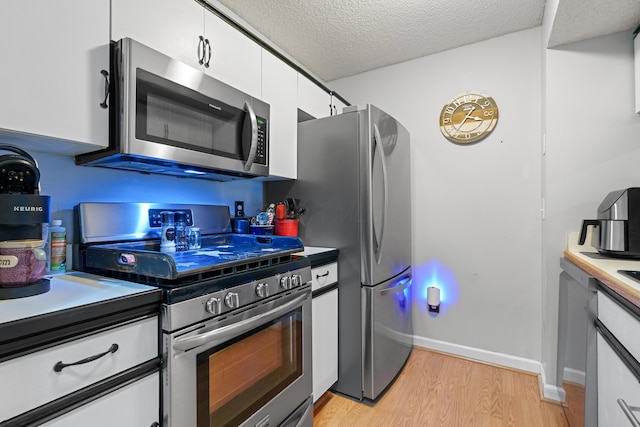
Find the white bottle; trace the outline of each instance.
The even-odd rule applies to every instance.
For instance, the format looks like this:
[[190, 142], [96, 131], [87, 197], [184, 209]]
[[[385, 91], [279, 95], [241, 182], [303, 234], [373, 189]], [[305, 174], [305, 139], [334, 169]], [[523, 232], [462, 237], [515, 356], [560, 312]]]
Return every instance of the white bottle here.
[[48, 255], [48, 273], [51, 274], [64, 273], [66, 270], [66, 229], [62, 225], [62, 220], [52, 220], [48, 228], [48, 237], [47, 241]]

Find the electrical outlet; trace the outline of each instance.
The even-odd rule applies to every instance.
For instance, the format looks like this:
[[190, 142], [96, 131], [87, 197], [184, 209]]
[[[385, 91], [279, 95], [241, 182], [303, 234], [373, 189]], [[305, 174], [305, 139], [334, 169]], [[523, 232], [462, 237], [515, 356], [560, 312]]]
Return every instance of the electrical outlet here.
[[242, 201], [235, 201], [235, 217], [244, 217], [245, 215], [244, 202]]

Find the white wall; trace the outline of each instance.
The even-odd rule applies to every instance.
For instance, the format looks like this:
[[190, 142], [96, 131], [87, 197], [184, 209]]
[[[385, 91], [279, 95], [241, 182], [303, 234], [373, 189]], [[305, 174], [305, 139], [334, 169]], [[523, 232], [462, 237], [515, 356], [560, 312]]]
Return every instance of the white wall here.
[[[331, 86], [352, 103], [373, 103], [397, 118], [410, 130], [412, 145], [412, 212], [414, 281], [415, 287], [414, 325], [416, 344], [437, 347], [444, 342], [448, 343], [448, 350], [464, 352], [469, 348], [539, 361], [541, 354], [541, 176], [541, 28], [535, 28], [332, 82]], [[440, 134], [438, 118], [442, 107], [456, 95], [467, 90], [482, 91], [492, 96], [500, 109], [499, 124], [488, 138], [474, 145], [461, 146], [450, 143]], [[442, 310], [437, 317], [426, 312], [425, 289], [432, 282], [442, 287]]]
[[545, 111], [546, 133], [545, 180], [546, 218], [543, 226], [544, 270], [543, 303], [543, 356], [542, 361], [549, 383], [556, 372], [557, 330], [559, 261], [566, 246], [567, 233], [580, 230], [581, 219], [595, 219], [597, 206], [610, 191], [640, 185], [640, 117], [634, 113], [633, 47], [631, 32], [623, 32], [586, 41], [574, 43], [546, 51], [546, 106]]
[[246, 215], [254, 215], [263, 205], [263, 183], [250, 180], [242, 180], [227, 182], [219, 182], [155, 175], [147, 175], [135, 172], [112, 170], [94, 167], [76, 166], [73, 157], [32, 151], [25, 149], [36, 158], [41, 174], [41, 194], [51, 196], [51, 219], [62, 219], [70, 235], [69, 240], [73, 239], [73, 208], [80, 202], [153, 202], [215, 204], [228, 205], [233, 216], [235, 200], [244, 200]]

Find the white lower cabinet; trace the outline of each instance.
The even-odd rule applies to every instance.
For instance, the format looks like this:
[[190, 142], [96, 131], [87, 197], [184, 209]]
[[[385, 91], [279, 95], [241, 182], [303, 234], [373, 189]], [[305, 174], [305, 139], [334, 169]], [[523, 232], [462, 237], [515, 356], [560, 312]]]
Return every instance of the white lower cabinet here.
[[612, 293], [598, 289], [598, 306], [597, 343], [597, 390], [598, 426], [606, 427], [611, 426], [622, 427], [640, 425], [640, 364], [638, 360], [640, 353], [640, 348], [637, 337], [640, 333], [640, 322], [638, 318], [638, 309], [626, 300]]
[[[338, 288], [329, 291], [313, 297], [312, 304], [312, 362], [313, 393], [314, 403], [338, 380]], [[312, 268], [312, 289], [315, 291], [335, 284], [337, 280], [337, 262]]]
[[332, 386], [338, 379], [338, 289], [334, 290], [314, 298], [312, 302], [312, 312], [313, 319], [312, 323], [313, 369], [313, 390], [314, 402]]
[[[83, 389], [132, 369], [158, 357], [158, 316], [150, 316], [98, 331], [92, 334], [0, 363], [0, 376], [3, 384], [10, 384], [10, 387], [0, 387], [0, 420], [10, 419]], [[149, 398], [158, 398], [155, 394]]]
[[157, 372], [127, 385], [61, 416], [41, 425], [45, 427], [83, 427], [87, 426], [96, 427], [154, 427], [159, 426], [160, 416], [159, 406], [160, 386], [160, 374]]
[[[120, 326], [4, 362], [0, 364], [0, 377], [4, 383], [13, 386], [0, 388], [0, 419], [8, 419], [62, 397], [157, 357], [158, 353], [158, 317], [154, 316]], [[78, 363], [88, 359], [93, 359], [85, 363]]]
[[[616, 426], [620, 427], [638, 425], [632, 423], [624, 412], [622, 407], [625, 403], [628, 407], [640, 407], [640, 384], [634, 375], [603, 337], [599, 333], [597, 338], [598, 392], [598, 426]], [[635, 416], [636, 420], [640, 420], [640, 412], [631, 412], [631, 416]]]

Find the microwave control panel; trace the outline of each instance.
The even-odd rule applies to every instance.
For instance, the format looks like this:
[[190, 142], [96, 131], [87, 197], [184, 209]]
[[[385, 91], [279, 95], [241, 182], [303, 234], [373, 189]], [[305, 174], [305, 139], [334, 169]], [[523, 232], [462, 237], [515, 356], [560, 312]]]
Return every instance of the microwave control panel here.
[[256, 156], [254, 162], [259, 164], [266, 165], [267, 163], [267, 158], [268, 154], [267, 149], [267, 120], [260, 117], [256, 117], [257, 121], [257, 136], [258, 140], [257, 145]]

